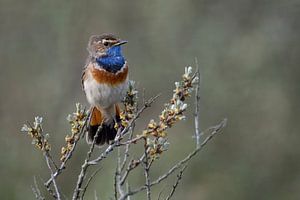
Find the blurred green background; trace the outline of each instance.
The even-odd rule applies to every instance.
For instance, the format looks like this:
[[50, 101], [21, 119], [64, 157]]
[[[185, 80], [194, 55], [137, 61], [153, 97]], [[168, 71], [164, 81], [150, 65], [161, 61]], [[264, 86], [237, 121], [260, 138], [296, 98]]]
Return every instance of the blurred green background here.
[[[1, 139], [0, 144], [0, 193], [1, 199], [34, 199], [30, 187], [36, 174], [38, 181], [48, 178], [48, 172], [41, 153], [32, 146], [29, 137], [21, 134], [20, 129], [23, 123], [30, 121], [37, 115], [44, 117], [44, 130], [50, 134], [54, 154], [58, 154], [70, 127], [65, 119], [67, 114], [73, 112], [77, 101], [87, 105], [80, 83], [81, 72], [87, 56], [86, 45], [90, 35], [111, 32], [130, 42], [124, 46], [124, 52], [130, 65], [130, 78], [136, 81], [140, 90], [146, 87], [146, 97], [159, 93], [163, 94], [152, 108], [145, 113], [139, 123], [137, 133], [143, 128], [150, 118], [156, 118], [164, 103], [171, 97], [174, 81], [180, 78], [185, 66], [194, 65], [194, 58], [198, 58], [202, 76], [201, 96], [201, 129], [206, 128], [217, 123], [224, 117], [228, 118], [228, 125], [221, 135], [217, 136], [190, 164], [178, 189], [174, 199], [194, 200], [241, 199], [245, 200], [260, 199], [300, 199], [300, 137], [299, 133], [300, 67], [300, 39], [299, 34], [300, 0], [262, 0], [258, 1], [242, 0], [198, 0], [106, 1], [102, 0], [82, 1], [28, 0], [24, 1], [10, 0], [0, 0], [0, 87], [1, 91], [0, 106]], [[178, 124], [169, 132], [170, 148], [155, 165], [151, 175], [155, 178], [179, 159], [184, 157], [193, 147], [193, 103], [191, 99], [187, 120]], [[87, 199], [92, 199], [95, 189], [101, 199], [109, 199], [113, 193], [112, 180], [115, 163], [114, 155], [107, 161], [87, 192]], [[81, 141], [77, 152], [68, 166], [68, 170], [58, 181], [67, 195], [73, 190], [76, 177], [87, 148], [85, 142]], [[167, 195], [175, 179], [174, 175], [170, 180], [155, 188], [154, 198], [163, 187], [163, 195]], [[132, 182], [132, 188], [143, 182], [142, 171], [135, 173]], [[142, 194], [131, 199], [145, 199]]]

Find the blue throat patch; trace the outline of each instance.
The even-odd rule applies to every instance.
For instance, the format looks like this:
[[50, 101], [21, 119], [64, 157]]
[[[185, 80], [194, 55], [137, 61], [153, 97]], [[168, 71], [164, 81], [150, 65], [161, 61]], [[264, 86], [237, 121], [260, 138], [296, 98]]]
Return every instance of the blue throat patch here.
[[96, 58], [96, 62], [107, 71], [114, 73], [118, 72], [123, 66], [125, 63], [125, 59], [122, 54], [120, 46], [113, 46], [107, 50], [107, 55], [103, 57]]

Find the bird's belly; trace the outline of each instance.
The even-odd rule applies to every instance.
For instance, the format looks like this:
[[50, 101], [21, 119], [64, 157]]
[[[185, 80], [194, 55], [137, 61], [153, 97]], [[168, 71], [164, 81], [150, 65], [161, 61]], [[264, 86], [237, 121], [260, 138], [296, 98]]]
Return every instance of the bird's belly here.
[[127, 78], [124, 82], [114, 85], [112, 85], [103, 83], [99, 83], [93, 79], [87, 79], [84, 83], [84, 87], [87, 99], [89, 103], [93, 106], [95, 106], [103, 108], [107, 108], [114, 104], [118, 103], [122, 101], [126, 94], [128, 84], [127, 83]]

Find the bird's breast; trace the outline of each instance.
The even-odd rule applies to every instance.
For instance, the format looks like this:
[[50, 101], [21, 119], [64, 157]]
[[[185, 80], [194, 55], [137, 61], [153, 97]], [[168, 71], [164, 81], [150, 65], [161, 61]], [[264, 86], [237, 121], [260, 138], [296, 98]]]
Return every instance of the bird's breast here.
[[104, 69], [100, 68], [96, 66], [88, 67], [90, 72], [92, 76], [98, 83], [103, 84], [108, 84], [112, 86], [114, 86], [124, 82], [127, 79], [128, 75], [128, 66], [126, 62], [123, 67], [118, 71], [115, 73], [109, 72]]
[[96, 66], [92, 64], [88, 65], [86, 69], [85, 76], [83, 81], [85, 93], [86, 93], [87, 99], [91, 105], [95, 106], [99, 106], [105, 108], [110, 106], [116, 103], [120, 103], [126, 94], [127, 89], [128, 73], [128, 67], [125, 62], [123, 67], [118, 72], [114, 73], [109, 72]]

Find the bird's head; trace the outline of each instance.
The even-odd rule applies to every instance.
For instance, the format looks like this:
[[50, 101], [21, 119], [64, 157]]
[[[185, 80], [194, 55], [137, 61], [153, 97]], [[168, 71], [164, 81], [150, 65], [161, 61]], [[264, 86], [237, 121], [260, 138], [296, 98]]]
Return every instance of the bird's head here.
[[94, 35], [90, 37], [88, 44], [87, 50], [88, 50], [90, 55], [95, 58], [107, 57], [118, 56], [122, 56], [121, 52], [121, 48], [120, 46], [128, 42], [126, 41], [124, 41], [118, 38], [112, 34], [104, 34], [100, 35]]

